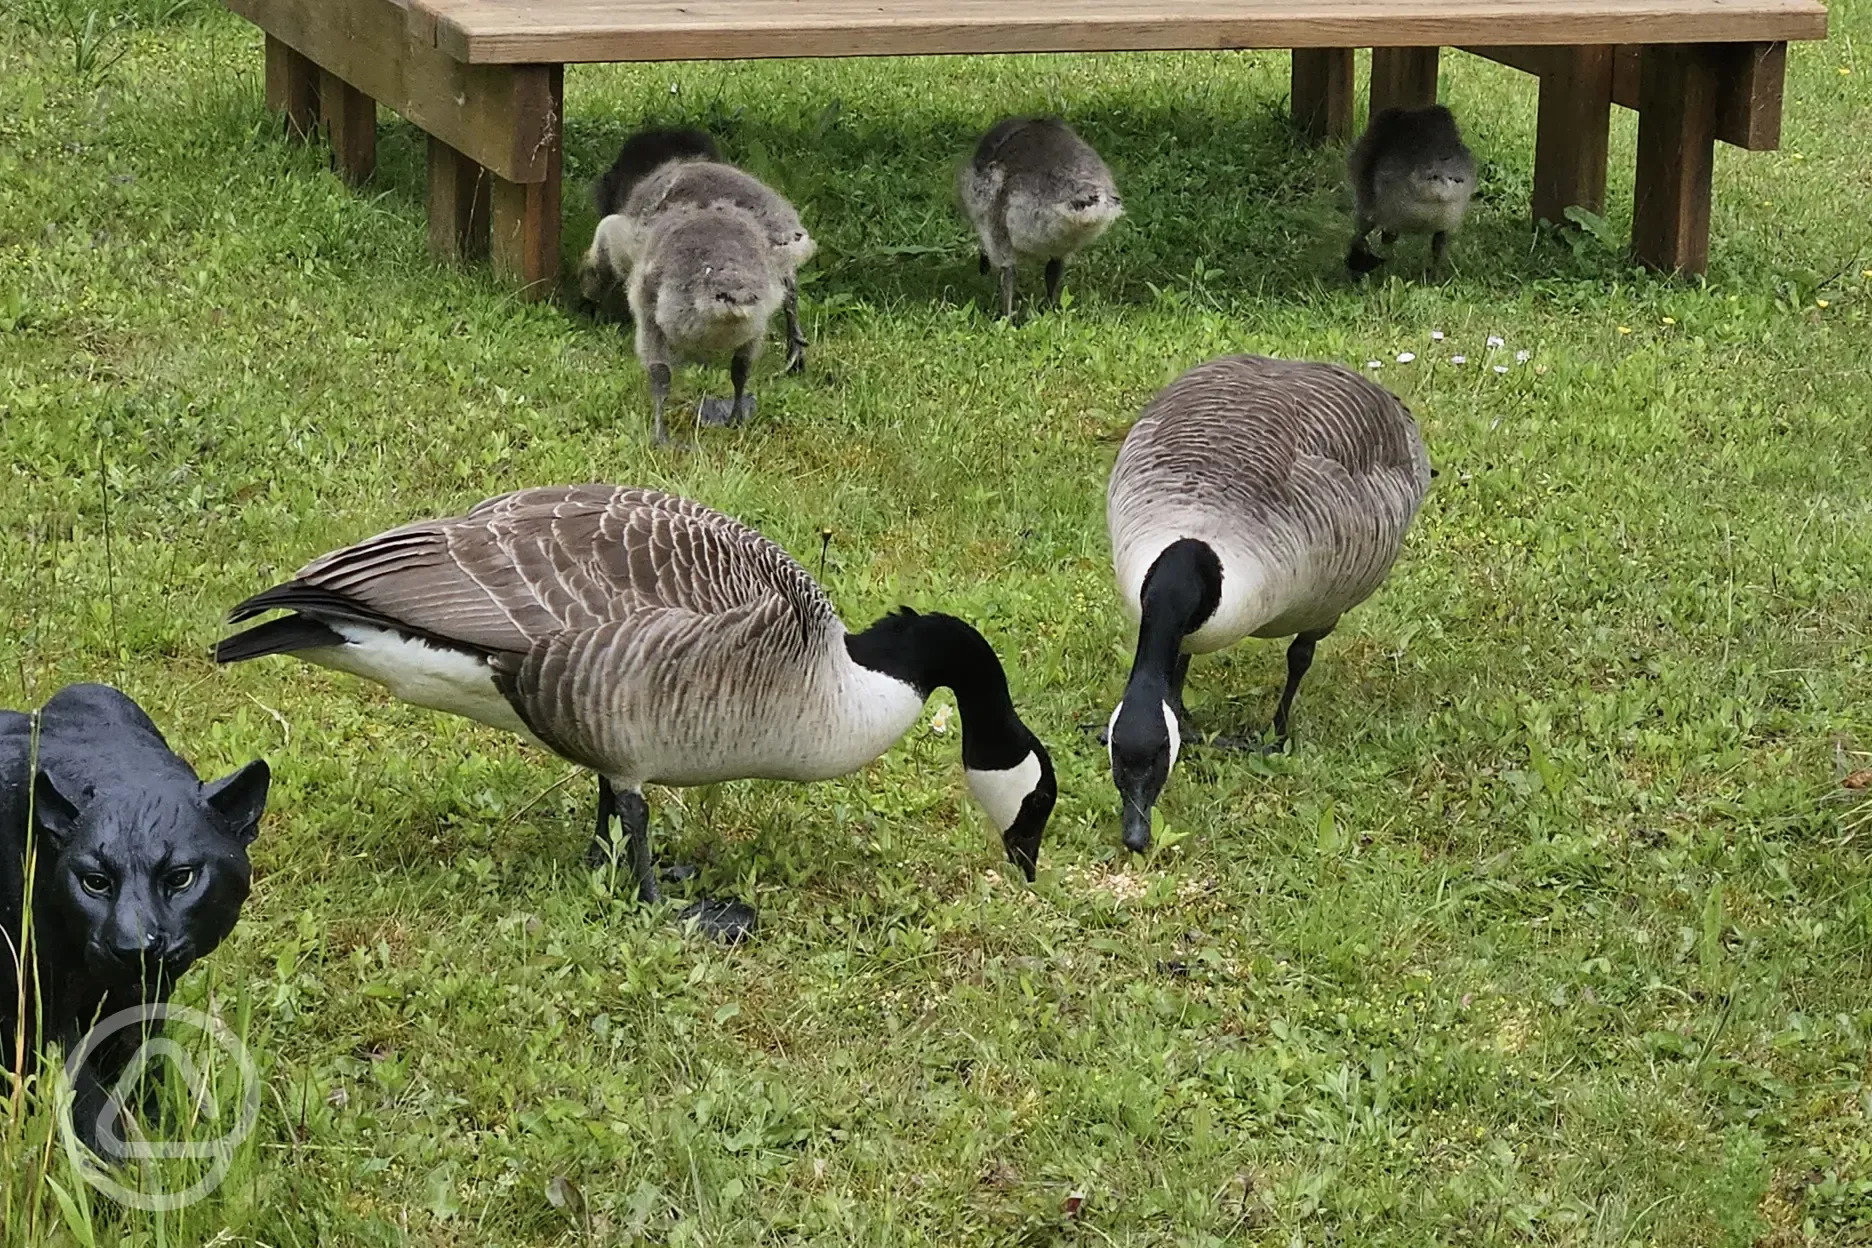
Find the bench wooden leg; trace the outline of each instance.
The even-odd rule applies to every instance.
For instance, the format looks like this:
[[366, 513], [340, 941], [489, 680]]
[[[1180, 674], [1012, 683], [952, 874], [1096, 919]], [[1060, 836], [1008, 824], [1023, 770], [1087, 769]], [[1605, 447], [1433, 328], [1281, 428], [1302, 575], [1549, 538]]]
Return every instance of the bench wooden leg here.
[[1642, 52], [1639, 91], [1639, 124], [1633, 230], [1633, 254], [1639, 262], [1659, 270], [1701, 273], [1707, 266], [1714, 148], [1718, 98], [1714, 58], [1701, 48], [1689, 45], [1647, 45]]
[[1415, 108], [1436, 102], [1440, 49], [1433, 47], [1405, 47], [1401, 48], [1373, 48], [1368, 108], [1373, 116], [1386, 107]]
[[440, 139], [428, 137], [428, 236], [431, 253], [441, 258], [458, 261], [486, 255], [489, 247], [489, 227], [492, 178], [479, 164]]
[[1296, 125], [1313, 141], [1342, 141], [1351, 138], [1353, 126], [1353, 48], [1309, 48], [1293, 50], [1291, 76], [1292, 117]]
[[560, 259], [563, 85], [562, 65], [516, 67], [515, 97], [532, 96], [531, 108], [544, 114], [533, 119], [546, 160], [545, 176], [541, 182], [516, 183], [497, 177], [491, 177], [491, 254], [496, 273], [520, 284], [525, 298], [542, 299], [550, 295], [559, 275]]
[[269, 35], [265, 39], [265, 86], [267, 107], [283, 115], [288, 136], [297, 139], [309, 138], [317, 126], [319, 106], [319, 70], [316, 64], [281, 40]]
[[375, 169], [376, 151], [376, 105], [373, 99], [328, 70], [321, 69], [319, 89], [320, 113], [329, 133], [335, 167], [349, 184], [358, 185], [369, 179]]
[[1540, 77], [1533, 202], [1534, 220], [1563, 224], [1567, 207], [1577, 206], [1599, 215], [1604, 211], [1607, 181], [1608, 145], [1615, 50], [1610, 44], [1552, 49]]

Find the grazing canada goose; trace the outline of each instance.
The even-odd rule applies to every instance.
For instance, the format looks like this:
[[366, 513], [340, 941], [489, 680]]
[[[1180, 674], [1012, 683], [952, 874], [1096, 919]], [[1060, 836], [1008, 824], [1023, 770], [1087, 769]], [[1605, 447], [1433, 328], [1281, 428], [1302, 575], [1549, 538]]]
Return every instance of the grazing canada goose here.
[[1476, 168], [1473, 156], [1463, 142], [1452, 113], [1443, 105], [1414, 109], [1386, 108], [1375, 115], [1349, 155], [1348, 165], [1355, 196], [1357, 220], [1346, 262], [1353, 274], [1369, 273], [1385, 262], [1368, 248], [1369, 233], [1376, 227], [1387, 246], [1404, 234], [1430, 234], [1433, 264], [1442, 264], [1450, 235], [1460, 227], [1475, 187]]
[[1097, 152], [1060, 120], [1047, 118], [1014, 118], [1001, 121], [984, 135], [958, 174], [958, 191], [964, 208], [979, 237], [981, 271], [999, 270], [1003, 317], [1012, 318], [1017, 260], [1044, 259], [1047, 302], [1057, 307], [1066, 260], [1095, 240], [1124, 213], [1111, 173]]
[[[704, 424], [740, 424], [748, 415], [747, 382], [772, 316], [784, 300], [785, 286], [765, 239], [751, 215], [728, 204], [702, 208], [684, 208], [660, 214], [628, 279], [628, 297], [635, 327], [636, 352], [648, 372], [653, 404], [653, 438], [659, 446], [667, 441], [665, 409], [674, 363], [729, 354], [733, 398], [724, 408], [705, 400], [699, 415]], [[614, 215], [606, 223], [626, 220]]]
[[581, 267], [581, 285], [588, 299], [597, 300], [609, 284], [620, 281], [641, 258], [661, 216], [690, 209], [730, 205], [752, 216], [774, 250], [777, 270], [782, 274], [789, 350], [787, 372], [802, 371], [806, 344], [798, 317], [797, 270], [816, 253], [816, 243], [803, 226], [796, 210], [784, 197], [752, 175], [732, 165], [698, 155], [696, 137], [707, 139], [700, 131], [669, 132], [655, 131], [633, 136], [612, 168], [628, 163], [633, 172], [660, 156], [666, 157], [643, 172], [620, 199], [615, 195], [599, 204], [603, 217]]
[[1136, 655], [1125, 692], [1106, 729], [1113, 774], [1121, 798], [1124, 844], [1140, 853], [1150, 845], [1150, 815], [1190, 727], [1182, 695], [1190, 655], [1218, 651], [1246, 637], [1296, 637], [1288, 652], [1288, 676], [1274, 719], [1274, 737], [1284, 744], [1292, 702], [1319, 640], [1384, 581], [1428, 486], [1432, 469], [1410, 411], [1392, 393], [1337, 365], [1239, 355], [1198, 364], [1156, 395], [1125, 438], [1108, 488], [1108, 524], [1120, 596], [1139, 627]]
[[[533, 488], [484, 501], [463, 516], [413, 523], [316, 559], [289, 581], [237, 605], [230, 620], [241, 622], [276, 608], [293, 612], [219, 642], [214, 657], [225, 663], [285, 652], [378, 682], [404, 701], [465, 716], [514, 733], [599, 774], [594, 863], [610, 858], [612, 813], [621, 815], [631, 869], [644, 902], [660, 896], [649, 850], [645, 783], [691, 786], [744, 778], [815, 780], [848, 774], [882, 754], [911, 727], [934, 688], [953, 689], [962, 721], [962, 753], [968, 787], [1000, 830], [1007, 855], [1031, 881], [1057, 789], [1048, 751], [1015, 713], [1001, 663], [980, 632], [952, 616], [899, 610], [859, 633], [848, 633], [822, 589], [785, 550], [746, 525], [696, 502], [652, 490], [606, 485]], [[718, 919], [726, 908], [703, 906], [701, 918]]]

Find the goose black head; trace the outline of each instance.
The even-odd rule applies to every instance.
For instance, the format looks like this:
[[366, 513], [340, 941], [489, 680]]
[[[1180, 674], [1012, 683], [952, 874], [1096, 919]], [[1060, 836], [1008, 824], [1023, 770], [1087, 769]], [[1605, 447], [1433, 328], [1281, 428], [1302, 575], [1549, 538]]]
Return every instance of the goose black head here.
[[1142, 854], [1151, 845], [1151, 813], [1175, 764], [1180, 747], [1178, 720], [1171, 707], [1162, 700], [1127, 697], [1114, 712], [1107, 728], [1107, 741], [1114, 783], [1121, 798], [1122, 839], [1128, 849]]

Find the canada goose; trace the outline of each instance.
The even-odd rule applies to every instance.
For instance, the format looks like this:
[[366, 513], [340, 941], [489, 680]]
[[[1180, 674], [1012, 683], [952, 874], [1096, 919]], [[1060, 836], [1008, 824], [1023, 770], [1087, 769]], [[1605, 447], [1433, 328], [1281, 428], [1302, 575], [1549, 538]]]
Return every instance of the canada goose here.
[[997, 123], [981, 139], [958, 175], [958, 192], [964, 208], [980, 239], [980, 271], [999, 270], [1003, 317], [1013, 316], [1016, 261], [1024, 259], [1044, 259], [1047, 303], [1058, 305], [1065, 261], [1099, 237], [1124, 211], [1111, 173], [1096, 152], [1063, 122], [1052, 118], [1010, 118]]
[[1355, 275], [1370, 272], [1385, 262], [1368, 248], [1368, 236], [1376, 227], [1387, 246], [1403, 234], [1430, 234], [1433, 265], [1444, 261], [1450, 235], [1460, 227], [1475, 187], [1476, 165], [1447, 106], [1432, 105], [1416, 109], [1386, 108], [1375, 115], [1349, 155], [1348, 166], [1356, 202], [1357, 222], [1345, 263]]
[[1113, 775], [1121, 797], [1124, 844], [1140, 853], [1150, 845], [1150, 814], [1191, 728], [1181, 697], [1190, 655], [1220, 650], [1246, 637], [1291, 637], [1287, 679], [1274, 719], [1274, 737], [1284, 743], [1293, 699], [1321, 638], [1383, 582], [1426, 491], [1432, 470], [1409, 409], [1392, 394], [1341, 366], [1238, 355], [1192, 367], [1153, 398], [1123, 442], [1108, 485], [1108, 526], [1120, 596], [1139, 627], [1136, 655], [1126, 690], [1106, 729]]
[[648, 372], [652, 397], [654, 440], [660, 445], [667, 441], [665, 409], [674, 363], [729, 354], [733, 401], [724, 408], [706, 400], [699, 415], [704, 423], [736, 425], [748, 417], [746, 384], [772, 316], [784, 300], [784, 284], [765, 239], [750, 215], [728, 204], [702, 208], [683, 208], [660, 215], [629, 278], [628, 297], [635, 327], [636, 352]]
[[[514, 733], [599, 774], [598, 823], [589, 858], [600, 864], [610, 857], [612, 813], [622, 816], [629, 862], [644, 902], [660, 897], [649, 849], [645, 783], [691, 786], [744, 778], [815, 780], [850, 773], [882, 754], [911, 727], [934, 688], [952, 688], [962, 720], [962, 755], [969, 788], [1001, 832], [1006, 853], [1031, 882], [1057, 790], [1050, 755], [1014, 711], [1001, 663], [981, 633], [953, 616], [899, 610], [859, 633], [848, 633], [824, 591], [786, 551], [750, 527], [696, 502], [647, 489], [594, 484], [530, 489], [487, 500], [460, 517], [416, 522], [314, 560], [289, 581], [238, 604], [232, 623], [278, 608], [294, 612], [222, 640], [214, 655], [223, 664], [283, 652], [378, 682], [404, 701], [465, 716]], [[724, 907], [703, 907], [704, 920], [723, 915]]]
[[[605, 288], [639, 262], [661, 217], [684, 210], [729, 205], [751, 215], [771, 245], [784, 283], [784, 303], [789, 349], [787, 372], [801, 372], [807, 344], [798, 320], [797, 270], [816, 253], [816, 243], [802, 225], [796, 210], [784, 197], [752, 175], [732, 165], [694, 156], [694, 140], [684, 140], [682, 145], [660, 139], [655, 143], [645, 143], [634, 159], [649, 160], [661, 152], [677, 151], [635, 181], [622, 201], [600, 204], [605, 215], [581, 266], [581, 285], [588, 299], [600, 298]], [[618, 159], [624, 162], [637, 135]], [[612, 215], [619, 219], [606, 225]]]

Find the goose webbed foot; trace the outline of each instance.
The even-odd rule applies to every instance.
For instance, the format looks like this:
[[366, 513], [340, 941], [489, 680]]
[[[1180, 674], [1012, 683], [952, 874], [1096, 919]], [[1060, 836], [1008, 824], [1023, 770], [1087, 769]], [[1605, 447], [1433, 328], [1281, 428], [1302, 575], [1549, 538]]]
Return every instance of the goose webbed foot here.
[[747, 394], [741, 397], [738, 407], [734, 399], [719, 397], [704, 398], [698, 406], [697, 417], [699, 423], [705, 426], [720, 428], [733, 427], [744, 423], [753, 416], [757, 408], [756, 396]]
[[1201, 743], [1208, 748], [1220, 751], [1265, 754], [1276, 754], [1286, 752], [1291, 740], [1285, 733], [1271, 736], [1259, 734], [1237, 734], [1233, 735], [1218, 735]]
[[691, 903], [677, 915], [678, 923], [687, 923], [693, 920], [698, 931], [723, 944], [738, 944], [752, 934], [758, 927], [758, 916], [753, 908], [738, 900], [705, 898]]

